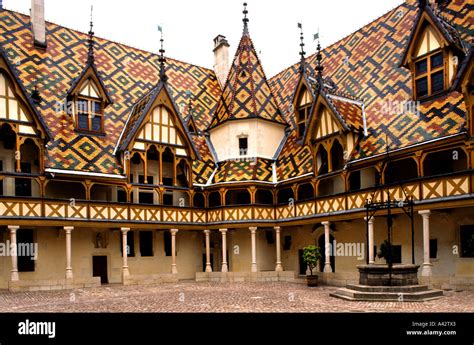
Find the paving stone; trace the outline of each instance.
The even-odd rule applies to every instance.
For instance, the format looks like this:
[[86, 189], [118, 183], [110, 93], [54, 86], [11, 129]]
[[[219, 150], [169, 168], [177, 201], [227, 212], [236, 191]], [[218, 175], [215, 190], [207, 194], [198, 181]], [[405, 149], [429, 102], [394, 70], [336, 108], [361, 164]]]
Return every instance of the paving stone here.
[[393, 312], [474, 312], [474, 291], [449, 292], [447, 296], [428, 302], [358, 302], [339, 300], [328, 295], [338, 289], [331, 286], [321, 286], [309, 289], [305, 284], [280, 282], [180, 282], [176, 283], [150, 284], [146, 286], [111, 284], [105, 286], [86, 288], [78, 288], [66, 291], [44, 291], [0, 292], [0, 312]]

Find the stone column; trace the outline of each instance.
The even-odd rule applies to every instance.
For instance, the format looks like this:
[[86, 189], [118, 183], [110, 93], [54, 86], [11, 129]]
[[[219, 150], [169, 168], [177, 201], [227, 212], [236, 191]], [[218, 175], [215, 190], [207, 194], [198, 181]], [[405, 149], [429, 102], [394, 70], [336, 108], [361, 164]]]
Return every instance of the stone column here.
[[324, 270], [323, 270], [325, 273], [332, 272], [332, 270], [330, 262], [330, 222], [326, 221], [321, 223], [324, 227], [325, 233], [325, 246], [324, 250], [325, 258]]
[[205, 272], [212, 272], [212, 269], [210, 257], [210, 230], [206, 230], [208, 229], [204, 230], [205, 237], [206, 255], [206, 263]]
[[[375, 262], [374, 249], [374, 218], [372, 215], [368, 221], [368, 244], [369, 260], [369, 264], [374, 264]], [[364, 220], [367, 221], [367, 217], [364, 217]]]
[[429, 242], [430, 238], [430, 228], [429, 219], [431, 212], [430, 210], [420, 210], [418, 213], [422, 216], [423, 222], [423, 262], [421, 272], [421, 276], [427, 277], [432, 276], [432, 265], [430, 261], [430, 246]]
[[15, 248], [13, 252], [11, 254], [12, 263], [11, 276], [10, 280], [13, 281], [17, 281], [19, 280], [18, 267], [17, 246], [16, 233], [19, 228], [19, 226], [13, 225], [8, 225], [8, 229], [10, 233], [10, 244], [11, 248]]
[[123, 277], [131, 275], [130, 274], [128, 266], [128, 260], [127, 262], [128, 257], [128, 253], [127, 236], [128, 231], [130, 231], [130, 228], [121, 227], [122, 237], [122, 252], [123, 258], [122, 275]]
[[172, 260], [171, 269], [171, 273], [173, 274], [177, 274], [178, 272], [176, 262], [176, 235], [178, 231], [178, 229], [171, 229], [170, 231], [172, 236], [171, 239]]
[[73, 226], [64, 226], [63, 228], [65, 232], [66, 238], [66, 279], [73, 279], [72, 260], [71, 256], [72, 250], [71, 246], [72, 247], [71, 243], [72, 243], [71, 239], [71, 235], [74, 228]]
[[279, 272], [284, 270], [283, 269], [283, 268], [281, 260], [281, 248], [280, 237], [281, 227], [279, 226], [274, 226], [276, 241], [276, 264], [275, 271]]
[[228, 272], [227, 255], [226, 256], [227, 250], [226, 237], [227, 229], [219, 229], [222, 235], [222, 267], [221, 272]]
[[251, 261], [252, 259], [251, 266], [251, 272], [256, 272], [258, 271], [257, 267], [256, 250], [256, 233], [257, 227], [249, 227], [249, 229], [251, 233]]

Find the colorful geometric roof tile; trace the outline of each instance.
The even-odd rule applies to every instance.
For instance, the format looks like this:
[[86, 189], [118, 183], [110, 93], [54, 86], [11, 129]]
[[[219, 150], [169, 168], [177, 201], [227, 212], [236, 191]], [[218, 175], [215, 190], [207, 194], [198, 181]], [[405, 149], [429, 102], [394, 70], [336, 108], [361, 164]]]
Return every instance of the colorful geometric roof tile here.
[[212, 154], [209, 148], [210, 145], [206, 142], [206, 137], [199, 135], [191, 134], [195, 146], [199, 153], [200, 159], [193, 162], [194, 183], [203, 185], [208, 183], [216, 167]]
[[212, 121], [209, 128], [212, 129], [218, 125], [230, 120], [240, 119], [259, 118], [279, 123], [285, 125], [287, 124], [283, 117], [276, 103], [262, 66], [254, 47], [253, 43], [247, 30], [245, 30], [241, 39], [228, 75]]
[[[104, 136], [83, 135], [75, 131], [72, 119], [64, 112], [55, 110], [64, 100], [70, 86], [83, 69], [88, 57], [87, 35], [52, 23], [47, 23], [48, 43], [46, 50], [34, 49], [29, 16], [6, 10], [0, 12], [0, 43], [10, 64], [16, 66], [16, 75], [26, 91], [32, 91], [37, 84], [43, 102], [35, 108], [53, 137], [46, 149], [46, 168], [121, 175], [122, 168], [113, 153], [128, 118], [143, 111], [141, 104], [145, 105], [158, 81], [157, 55], [104, 39], [96, 38], [95, 66], [114, 103], [104, 110]], [[399, 104], [412, 101], [411, 73], [400, 65], [400, 61], [408, 45], [414, 22], [420, 12], [416, 0], [408, 0], [372, 22], [323, 50], [322, 60], [326, 77], [337, 87], [337, 94], [345, 94], [364, 103], [368, 134], [359, 141], [351, 159], [355, 160], [384, 153], [386, 133], [392, 146], [400, 148], [465, 132], [466, 110], [463, 95], [457, 91], [448, 91], [439, 98], [419, 104], [413, 111], [399, 110]], [[312, 173], [312, 159], [309, 147], [297, 142], [294, 110], [291, 106], [296, 84], [300, 76], [298, 65], [290, 66], [267, 81], [250, 37], [244, 33], [222, 92], [214, 71], [168, 58], [167, 83], [181, 117], [185, 116], [184, 107], [193, 99], [193, 119], [200, 133], [226, 120], [255, 117], [290, 125], [287, 138], [276, 161], [277, 182]], [[459, 40], [464, 47], [471, 47], [474, 34], [473, 1], [453, 0], [440, 7], [436, 18], [443, 18], [444, 30], [451, 30], [444, 23], [448, 23], [457, 33], [447, 32], [455, 40]], [[221, 162], [212, 182], [257, 179], [272, 181], [271, 160], [259, 160], [253, 167], [229, 162]], [[193, 164], [195, 183], [207, 184], [217, 167], [206, 138], [202, 135], [190, 135], [200, 156]], [[360, 127], [359, 110], [345, 103], [330, 100], [348, 126]], [[316, 69], [316, 55], [305, 58], [308, 69]], [[462, 59], [460, 69], [467, 62]]]
[[101, 77], [95, 65], [94, 52], [94, 39], [93, 24], [91, 20], [90, 26], [90, 30], [88, 34], [88, 56], [86, 64], [81, 74], [76, 78], [74, 80], [67, 94], [70, 96], [76, 92], [77, 88], [81, 86], [86, 78], [92, 78], [99, 87], [99, 91], [105, 99], [106, 105], [109, 105], [113, 103], [113, 101], [103, 82]]
[[[72, 118], [63, 111], [57, 112], [58, 106], [63, 104], [71, 85], [84, 69], [88, 59], [88, 35], [50, 22], [46, 23], [47, 39], [48, 43], [46, 50], [38, 50], [34, 48], [29, 16], [3, 9], [0, 13], [0, 44], [9, 60], [18, 69], [18, 76], [26, 90], [32, 90], [36, 84], [43, 100], [37, 108], [38, 112], [49, 130], [53, 139], [46, 148], [46, 168], [118, 175], [122, 174], [122, 168], [113, 153], [118, 139], [133, 106], [158, 83], [158, 55], [104, 39], [95, 37], [95, 66], [103, 83], [114, 103], [104, 110], [104, 136], [84, 135], [75, 131], [75, 127]], [[220, 87], [213, 71], [208, 69], [168, 58], [167, 72], [168, 86], [179, 109], [184, 108], [191, 96], [194, 101], [194, 120], [199, 130], [205, 130], [212, 119], [211, 115], [221, 94]]]
[[26, 101], [26, 105], [32, 113], [32, 119], [41, 130], [44, 134], [44, 138], [48, 141], [52, 140], [52, 136], [50, 132], [46, 123], [45, 124], [43, 117], [39, 113], [36, 107], [35, 103], [31, 97], [30, 93], [26, 90], [23, 84], [18, 75], [18, 71], [10, 62], [3, 48], [0, 45], [0, 69], [5, 68], [8, 72], [8, 74], [12, 76], [14, 84], [19, 88], [19, 90]]
[[299, 144], [296, 132], [293, 130], [288, 136], [276, 163], [277, 173], [277, 178], [278, 182], [291, 178], [293, 178], [307, 174], [312, 172], [312, 165], [313, 163], [311, 153], [309, 146]]
[[362, 117], [362, 103], [343, 96], [341, 96], [334, 94], [327, 94], [326, 97], [329, 102], [337, 113], [343, 120], [345, 125], [349, 128], [357, 131], [361, 130], [363, 126]]
[[[409, 70], [399, 67], [401, 57], [408, 43], [408, 39], [417, 15], [418, 7], [415, 0], [410, 0], [400, 5], [362, 28], [330, 46], [322, 51], [325, 75], [329, 77], [341, 92], [364, 102], [368, 133], [367, 137], [362, 138], [354, 153], [353, 160], [377, 155], [385, 151], [385, 135], [387, 131], [392, 147], [401, 148], [454, 134], [463, 133], [466, 116], [466, 110], [462, 95], [457, 92], [449, 92], [434, 101], [422, 103], [413, 113], [399, 106], [405, 102], [412, 103], [411, 76]], [[309, 148], [305, 149], [295, 142], [293, 133], [296, 129], [294, 109], [291, 105], [294, 90], [300, 77], [299, 66], [295, 64], [279, 73], [269, 81], [278, 104], [291, 128], [292, 133], [283, 148], [277, 163], [278, 179], [281, 180], [311, 172], [311, 156]], [[474, 3], [467, 1], [455, 0], [440, 8], [441, 14], [455, 26], [464, 44], [471, 42], [474, 35], [474, 22], [472, 18]], [[316, 54], [305, 59], [314, 70], [316, 66]]]
[[213, 180], [213, 183], [252, 181], [267, 182], [273, 182], [273, 161], [268, 159], [258, 158], [240, 158], [242, 159], [229, 160], [218, 163], [218, 168]]

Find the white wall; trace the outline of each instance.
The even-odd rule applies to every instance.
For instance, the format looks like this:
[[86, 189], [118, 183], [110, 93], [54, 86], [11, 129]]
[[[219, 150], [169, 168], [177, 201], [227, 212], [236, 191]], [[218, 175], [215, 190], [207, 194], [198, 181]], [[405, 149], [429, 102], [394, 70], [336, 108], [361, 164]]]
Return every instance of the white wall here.
[[248, 157], [272, 158], [284, 137], [284, 126], [282, 125], [259, 119], [243, 119], [241, 120], [229, 121], [215, 128], [210, 131], [210, 138], [218, 157], [219, 161], [241, 157], [239, 150], [239, 137], [248, 136]]

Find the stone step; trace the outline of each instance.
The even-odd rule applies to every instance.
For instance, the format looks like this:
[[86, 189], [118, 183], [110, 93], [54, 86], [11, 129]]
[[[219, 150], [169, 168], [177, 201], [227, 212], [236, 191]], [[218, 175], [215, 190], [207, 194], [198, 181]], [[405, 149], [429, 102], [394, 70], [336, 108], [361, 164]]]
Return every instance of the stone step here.
[[[400, 292], [363, 292], [347, 288], [341, 288], [330, 294], [330, 296], [347, 300], [358, 301], [400, 301]], [[403, 297], [403, 301], [426, 301], [442, 297], [443, 295], [443, 290], [428, 290], [426, 291], [420, 291], [404, 293], [401, 293]]]
[[418, 285], [396, 286], [374, 286], [355, 284], [347, 284], [346, 288], [349, 289], [362, 292], [385, 292], [406, 293], [415, 292], [428, 291], [428, 285]]

